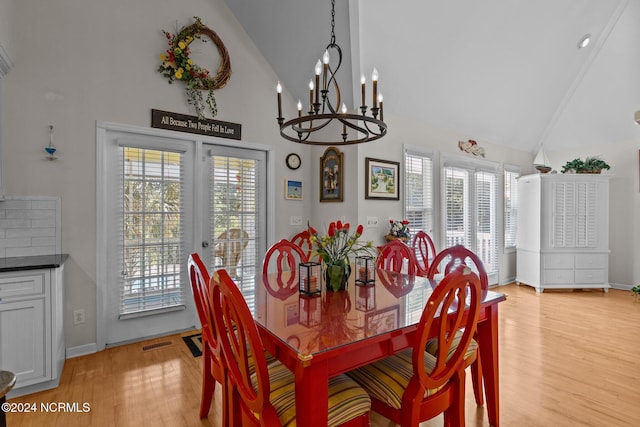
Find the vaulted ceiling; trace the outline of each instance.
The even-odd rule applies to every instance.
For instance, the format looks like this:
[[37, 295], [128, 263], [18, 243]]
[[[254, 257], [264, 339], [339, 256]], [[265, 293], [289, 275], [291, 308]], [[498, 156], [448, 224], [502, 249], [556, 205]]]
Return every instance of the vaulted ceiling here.
[[[437, 1], [433, 0], [336, 0], [335, 35], [344, 55], [338, 78], [344, 97], [353, 100], [353, 82], [358, 83], [362, 71], [370, 82], [371, 70], [376, 67], [380, 75], [379, 89], [384, 95], [385, 115], [402, 115], [430, 125], [467, 135], [471, 138], [533, 152], [543, 145], [547, 151], [616, 143], [640, 141], [640, 128], [633, 120], [634, 113], [640, 106], [640, 0], [491, 0], [480, 2], [476, 0]], [[315, 63], [330, 40], [331, 0], [226, 0], [227, 4], [294, 98], [305, 99]], [[589, 33], [592, 41], [586, 48], [578, 48], [579, 39]], [[355, 95], [359, 105], [359, 86]]]

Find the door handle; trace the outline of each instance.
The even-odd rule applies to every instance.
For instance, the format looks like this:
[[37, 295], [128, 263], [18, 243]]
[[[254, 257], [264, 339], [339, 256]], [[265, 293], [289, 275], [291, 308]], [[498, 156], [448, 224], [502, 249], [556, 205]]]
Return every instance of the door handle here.
[[205, 241], [207, 240], [203, 241], [202, 242], [202, 247], [204, 248], [208, 248], [209, 246], [209, 241]]

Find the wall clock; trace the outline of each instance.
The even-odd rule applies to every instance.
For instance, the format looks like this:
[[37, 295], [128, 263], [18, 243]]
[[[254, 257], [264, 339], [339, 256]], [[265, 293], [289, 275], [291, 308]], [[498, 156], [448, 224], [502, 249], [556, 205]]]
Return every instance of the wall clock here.
[[301, 165], [301, 159], [299, 155], [295, 153], [291, 153], [287, 155], [286, 159], [286, 163], [287, 167], [293, 170], [294, 170], [298, 169]]

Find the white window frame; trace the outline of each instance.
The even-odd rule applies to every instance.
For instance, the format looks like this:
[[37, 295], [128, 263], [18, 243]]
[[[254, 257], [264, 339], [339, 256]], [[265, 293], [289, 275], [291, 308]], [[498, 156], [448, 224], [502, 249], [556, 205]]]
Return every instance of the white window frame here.
[[[503, 248], [505, 253], [516, 252], [517, 220], [518, 216], [519, 202], [517, 184], [517, 180], [521, 175], [521, 169], [516, 166], [508, 164], [503, 165], [503, 187], [504, 191], [503, 196], [503, 225], [504, 223], [503, 229], [504, 243]], [[511, 225], [513, 236], [513, 244], [508, 244], [507, 238], [509, 223]], [[512, 200], [515, 198], [515, 206], [513, 202], [508, 208], [506, 201], [507, 191], [510, 191], [510, 195], [509, 199]], [[511, 221], [506, 220], [511, 217]], [[511, 182], [507, 182], [508, 178]], [[514, 175], [511, 177], [508, 175]]]
[[431, 176], [428, 177], [429, 182], [427, 184], [431, 186], [429, 190], [431, 199], [426, 201], [426, 207], [424, 204], [422, 211], [430, 211], [431, 222], [426, 229], [410, 224], [411, 234], [422, 229], [437, 243], [438, 217], [438, 199], [436, 195], [437, 191], [436, 179], [437, 175], [436, 171], [437, 160], [434, 152], [417, 147], [405, 145], [404, 150], [402, 173], [404, 185], [403, 218], [410, 219], [409, 211], [414, 209], [409, 209], [410, 193], [408, 186], [407, 174], [408, 174], [406, 164], [408, 156], [422, 158], [431, 160]]

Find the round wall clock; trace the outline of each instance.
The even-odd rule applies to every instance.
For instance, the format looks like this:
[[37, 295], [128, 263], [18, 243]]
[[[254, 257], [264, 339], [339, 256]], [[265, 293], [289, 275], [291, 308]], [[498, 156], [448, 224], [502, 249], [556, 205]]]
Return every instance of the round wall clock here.
[[298, 169], [301, 165], [301, 159], [299, 155], [295, 153], [290, 153], [286, 158], [286, 163], [287, 167], [293, 170], [294, 170]]

